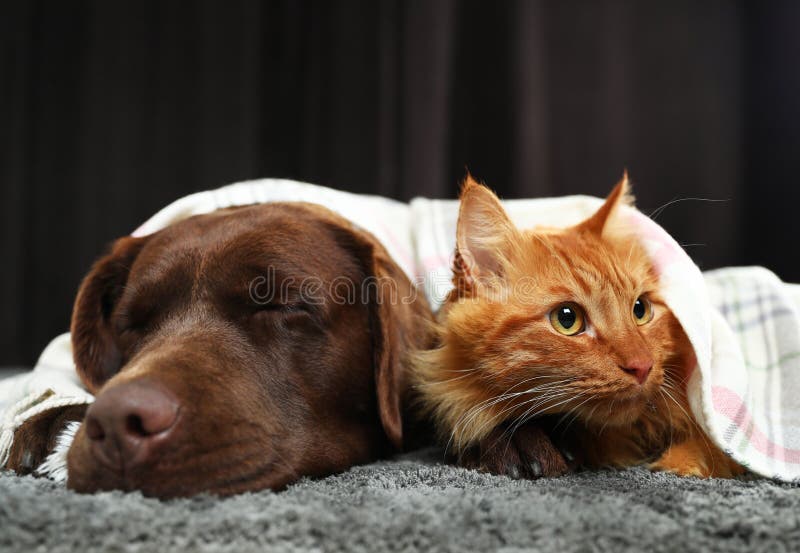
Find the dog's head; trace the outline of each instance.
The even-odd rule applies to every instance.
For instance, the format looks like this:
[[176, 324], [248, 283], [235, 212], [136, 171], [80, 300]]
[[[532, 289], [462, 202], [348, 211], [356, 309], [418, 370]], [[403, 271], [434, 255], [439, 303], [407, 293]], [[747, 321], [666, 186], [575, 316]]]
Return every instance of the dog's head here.
[[425, 344], [430, 311], [422, 297], [417, 298], [411, 283], [375, 239], [322, 207], [298, 203], [276, 203], [220, 211], [190, 218], [147, 237], [120, 239], [84, 280], [76, 300], [71, 329], [76, 366], [84, 383], [97, 396], [68, 454], [68, 486], [81, 492], [123, 488], [161, 497], [188, 495], [203, 491], [225, 494], [270, 487], [277, 490], [300, 477], [329, 474], [399, 449], [403, 441], [404, 351]]

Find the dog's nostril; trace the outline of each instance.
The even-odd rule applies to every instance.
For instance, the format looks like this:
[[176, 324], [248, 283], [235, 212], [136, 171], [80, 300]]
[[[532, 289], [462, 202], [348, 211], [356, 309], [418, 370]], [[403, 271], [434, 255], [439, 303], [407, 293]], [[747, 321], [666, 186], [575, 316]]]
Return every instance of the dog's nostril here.
[[131, 434], [144, 437], [148, 435], [148, 433], [145, 429], [142, 419], [139, 415], [135, 414], [130, 414], [126, 419], [126, 431]]
[[132, 466], [145, 463], [157, 455], [158, 445], [171, 440], [170, 431], [177, 422], [180, 405], [168, 390], [147, 381], [120, 383], [101, 392], [88, 410], [85, 418], [86, 437], [91, 441], [92, 453], [103, 464], [114, 469], [124, 466]]

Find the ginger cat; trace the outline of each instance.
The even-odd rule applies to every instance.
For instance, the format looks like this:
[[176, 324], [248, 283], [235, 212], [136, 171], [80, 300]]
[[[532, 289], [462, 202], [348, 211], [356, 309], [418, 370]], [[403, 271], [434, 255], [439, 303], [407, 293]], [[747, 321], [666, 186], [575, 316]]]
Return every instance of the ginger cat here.
[[633, 203], [626, 174], [594, 216], [567, 229], [520, 230], [512, 223], [495, 194], [468, 176], [462, 189], [452, 290], [439, 315], [439, 347], [419, 354], [415, 369], [422, 404], [436, 422], [442, 438], [461, 464], [515, 477], [563, 474], [570, 466], [595, 467], [647, 464], [653, 469], [703, 477], [731, 477], [745, 470], [716, 447], [693, 419], [686, 397], [685, 382], [695, 364], [693, 350], [682, 328], [660, 296], [658, 278], [640, 243], [622, 233], [615, 217], [620, 205]]

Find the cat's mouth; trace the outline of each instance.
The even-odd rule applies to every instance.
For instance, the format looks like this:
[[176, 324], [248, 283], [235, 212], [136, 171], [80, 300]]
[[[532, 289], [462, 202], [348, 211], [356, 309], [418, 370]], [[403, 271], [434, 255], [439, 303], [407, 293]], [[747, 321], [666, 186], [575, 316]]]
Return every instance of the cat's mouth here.
[[599, 405], [588, 406], [588, 410], [584, 414], [589, 417], [588, 423], [592, 424], [602, 421], [602, 425], [622, 426], [634, 423], [652, 403], [649, 391], [644, 388], [640, 387], [628, 394], [617, 393], [611, 398], [599, 398]]

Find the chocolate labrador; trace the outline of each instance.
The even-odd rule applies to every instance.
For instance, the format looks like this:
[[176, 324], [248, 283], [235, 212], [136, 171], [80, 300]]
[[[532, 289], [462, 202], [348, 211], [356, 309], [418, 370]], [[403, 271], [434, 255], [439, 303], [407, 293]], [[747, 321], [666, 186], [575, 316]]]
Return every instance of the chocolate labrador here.
[[[403, 448], [407, 391], [404, 352], [430, 345], [430, 308], [375, 238], [321, 206], [301, 203], [275, 203], [223, 210], [187, 219], [147, 237], [118, 239], [110, 253], [98, 261], [80, 286], [71, 324], [74, 357], [81, 380], [96, 395], [68, 453], [68, 487], [83, 493], [111, 489], [136, 490], [157, 497], [187, 496], [204, 491], [224, 495], [265, 488], [279, 489], [303, 476], [323, 476], [381, 457]], [[53, 446], [54, 438], [66, 420], [83, 418], [83, 408], [73, 408], [41, 415], [17, 430], [9, 468], [29, 473]]]

